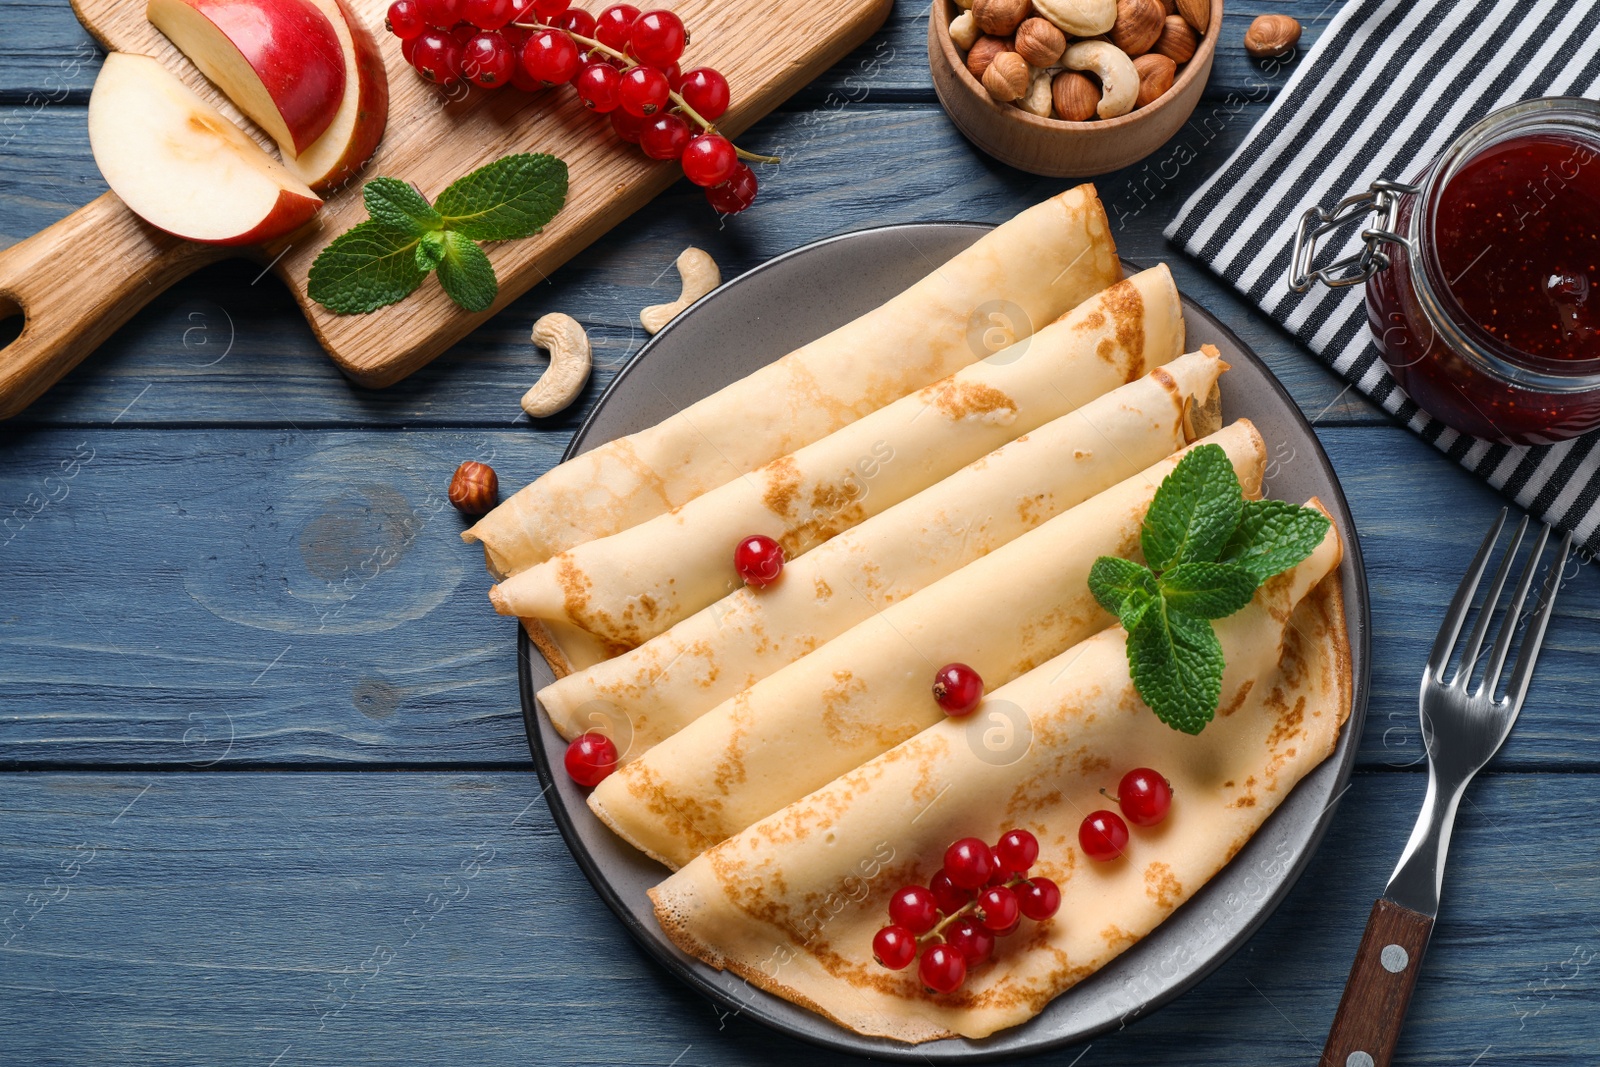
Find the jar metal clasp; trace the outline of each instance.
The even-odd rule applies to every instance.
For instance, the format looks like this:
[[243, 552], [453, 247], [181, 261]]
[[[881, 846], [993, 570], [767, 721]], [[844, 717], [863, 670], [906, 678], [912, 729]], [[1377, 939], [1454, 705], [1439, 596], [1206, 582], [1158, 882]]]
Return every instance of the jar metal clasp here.
[[[1341, 288], [1363, 283], [1391, 263], [1384, 244], [1398, 244], [1410, 249], [1410, 242], [1396, 231], [1401, 197], [1421, 192], [1421, 186], [1380, 179], [1366, 192], [1347, 197], [1330, 210], [1314, 205], [1302, 215], [1295, 238], [1289, 276], [1289, 287], [1296, 293], [1306, 293], [1317, 280], [1332, 288]], [[1320, 268], [1313, 268], [1319, 237], [1365, 220], [1376, 214], [1376, 224], [1361, 231], [1363, 245], [1360, 251]]]

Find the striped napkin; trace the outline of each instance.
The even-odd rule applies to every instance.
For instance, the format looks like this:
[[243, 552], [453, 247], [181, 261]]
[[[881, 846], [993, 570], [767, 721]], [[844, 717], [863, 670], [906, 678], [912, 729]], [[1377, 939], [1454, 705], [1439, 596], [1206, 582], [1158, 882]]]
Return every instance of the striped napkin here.
[[[1537, 96], [1600, 96], [1600, 3], [1559, 0], [1351, 0], [1330, 23], [1311, 52], [1239, 150], [1182, 208], [1165, 234], [1239, 290], [1329, 363], [1338, 373], [1421, 436], [1538, 517], [1568, 531], [1590, 553], [1600, 552], [1600, 431], [1553, 446], [1513, 447], [1459, 434], [1419, 410], [1388, 374], [1368, 333], [1362, 286], [1333, 290], [1319, 285], [1303, 296], [1289, 292], [1286, 278], [1294, 232], [1303, 211], [1315, 202], [1327, 207], [1384, 177], [1407, 182], [1468, 126], [1502, 106]], [[1360, 240], [1353, 229], [1341, 248], [1330, 237], [1328, 249], [1348, 255]]]

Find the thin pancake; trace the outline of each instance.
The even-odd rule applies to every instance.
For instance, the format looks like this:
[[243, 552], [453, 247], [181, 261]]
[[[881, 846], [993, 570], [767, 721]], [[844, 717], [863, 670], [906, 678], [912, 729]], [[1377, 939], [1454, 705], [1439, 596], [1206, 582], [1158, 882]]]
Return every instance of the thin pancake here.
[[1092, 185], [1081, 185], [1017, 215], [885, 304], [648, 429], [611, 442], [561, 464], [515, 494], [461, 536], [483, 543], [489, 570], [498, 578], [513, 574], [585, 541], [627, 529], [818, 439], [1025, 336], [1123, 276], [1106, 217]]

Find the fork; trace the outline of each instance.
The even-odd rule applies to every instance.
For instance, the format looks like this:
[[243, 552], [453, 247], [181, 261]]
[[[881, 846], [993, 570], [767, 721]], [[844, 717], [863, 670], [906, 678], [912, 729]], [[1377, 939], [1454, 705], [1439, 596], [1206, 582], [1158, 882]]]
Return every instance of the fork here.
[[1530, 522], [1524, 517], [1499, 563], [1453, 677], [1444, 681], [1480, 582], [1507, 518], [1503, 508], [1458, 588], [1433, 645], [1422, 678], [1420, 696], [1421, 730], [1428, 758], [1429, 781], [1417, 823], [1384, 892], [1373, 907], [1320, 1061], [1320, 1067], [1388, 1067], [1438, 911], [1446, 854], [1456, 810], [1470, 781], [1504, 744], [1524, 702], [1570, 549], [1571, 535], [1565, 535], [1543, 585], [1542, 595], [1530, 619], [1504, 696], [1495, 698], [1522, 609], [1552, 531], [1543, 526], [1507, 608], [1478, 685], [1469, 689], [1506, 582]]

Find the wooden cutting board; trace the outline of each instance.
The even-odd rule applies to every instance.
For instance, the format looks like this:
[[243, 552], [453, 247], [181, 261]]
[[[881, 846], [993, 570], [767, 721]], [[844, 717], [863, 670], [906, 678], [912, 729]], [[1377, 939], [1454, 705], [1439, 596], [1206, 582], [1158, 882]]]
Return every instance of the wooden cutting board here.
[[[424, 81], [402, 60], [397, 40], [381, 28], [389, 0], [354, 0], [353, 7], [380, 42], [392, 98], [386, 137], [360, 178], [386, 175], [413, 182], [431, 199], [457, 177], [510, 152], [535, 151], [555, 154], [570, 167], [567, 204], [541, 235], [488, 247], [500, 284], [499, 298], [489, 311], [472, 315], [454, 306], [431, 277], [407, 300], [367, 315], [332, 314], [308, 298], [307, 275], [314, 258], [334, 237], [366, 218], [358, 179], [331, 195], [315, 220], [299, 232], [257, 249], [219, 248], [177, 239], [140, 221], [110, 192], [40, 233], [0, 252], [0, 318], [21, 309], [27, 322], [20, 336], [0, 352], [0, 419], [17, 414], [166, 287], [204, 265], [243, 253], [259, 260], [286, 282], [322, 345], [344, 373], [364, 386], [385, 387], [423, 366], [679, 178], [679, 166], [652, 161], [613, 134], [605, 117], [587, 111], [568, 87], [531, 95], [515, 90], [446, 90]], [[692, 31], [684, 65], [714, 65], [730, 82], [734, 103], [718, 127], [731, 135], [743, 131], [866, 39], [885, 20], [893, 0], [839, 0], [824, 7], [792, 0], [665, 0]], [[106, 48], [154, 56], [276, 154], [270, 142], [145, 19], [145, 0], [73, 0], [79, 19]]]

